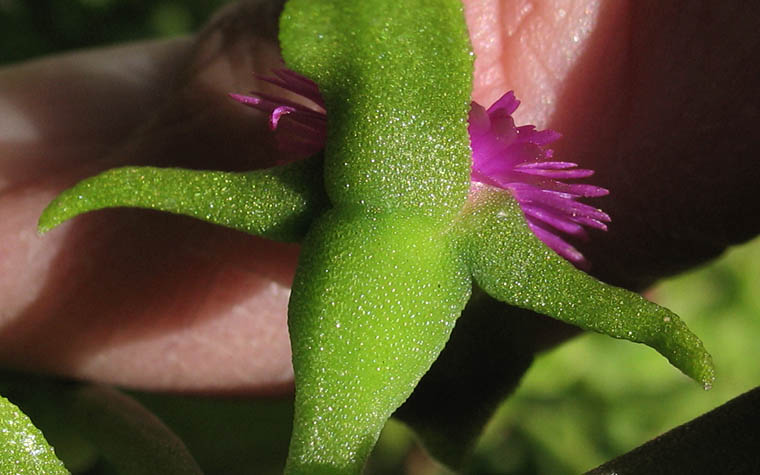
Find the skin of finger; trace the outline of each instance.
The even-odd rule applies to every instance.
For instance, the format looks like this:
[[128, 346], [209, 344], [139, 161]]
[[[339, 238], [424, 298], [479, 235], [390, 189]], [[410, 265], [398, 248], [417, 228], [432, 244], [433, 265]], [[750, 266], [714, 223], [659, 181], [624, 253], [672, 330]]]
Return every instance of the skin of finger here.
[[175, 74], [191, 44], [189, 37], [165, 41], [150, 41], [111, 48], [90, 50], [33, 60], [0, 69], [0, 192], [38, 176], [42, 172], [53, 173], [68, 169], [74, 164], [101, 159], [114, 144], [124, 139], [168, 95]]
[[[163, 98], [135, 102], [150, 105], [134, 131], [119, 145], [100, 146], [110, 140], [111, 132], [93, 135], [95, 158], [53, 153], [66, 141], [61, 138], [35, 144], [38, 151], [49, 152], [63, 167], [39, 167], [35, 176], [16, 175], [0, 197], [0, 231], [3, 235], [0, 292], [6, 296], [0, 326], [0, 361], [8, 367], [51, 372], [146, 389], [202, 392], [271, 394], [290, 390], [292, 373], [285, 317], [290, 283], [298, 251], [296, 246], [273, 243], [183, 218], [133, 210], [106, 211], [77, 219], [40, 239], [34, 234], [35, 222], [45, 204], [61, 189], [104, 169], [125, 164], [148, 164], [197, 168], [247, 169], [265, 166], [275, 159], [273, 140], [266, 130], [265, 117], [227, 99], [227, 92], [258, 88], [251, 73], [279, 66], [274, 32], [277, 9], [266, 3], [263, 10], [251, 1], [214, 18], [188, 54], [187, 45], [173, 46], [175, 53], [186, 58], [179, 69], [172, 55], [143, 57], [146, 63], [156, 59], [171, 60], [174, 70], [165, 77], [149, 79], [146, 90], [157, 80], [170, 80], [172, 93]], [[67, 121], [66, 107], [78, 109], [71, 121], [101, 105], [67, 104], [63, 95], [59, 122]], [[82, 62], [94, 67], [118, 51], [89, 52]], [[85, 74], [67, 76], [72, 89], [86, 88], [93, 80]], [[86, 121], [72, 141], [75, 148], [88, 128]], [[76, 55], [63, 58], [73, 65], [78, 64]], [[129, 101], [115, 102], [131, 112]], [[20, 78], [14, 70], [10, 72], [12, 80]]]

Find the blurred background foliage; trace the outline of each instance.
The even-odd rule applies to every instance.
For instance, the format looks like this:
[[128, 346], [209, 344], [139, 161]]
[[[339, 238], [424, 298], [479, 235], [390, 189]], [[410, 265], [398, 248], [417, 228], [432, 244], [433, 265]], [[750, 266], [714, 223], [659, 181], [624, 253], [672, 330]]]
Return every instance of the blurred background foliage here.
[[181, 35], [195, 31], [206, 21], [215, 10], [231, 0], [19, 0], [0, 0], [0, 64], [13, 62], [48, 53], [147, 38]]
[[760, 334], [760, 238], [750, 243], [730, 250], [720, 259], [704, 267], [662, 282], [647, 293], [647, 297], [679, 314], [702, 339], [713, 356], [717, 372], [716, 385], [707, 392], [671, 367], [664, 358], [649, 348], [595, 334], [584, 335], [538, 358], [512, 399], [502, 407], [481, 441], [477, 463], [480, 468], [472, 473], [557, 474], [581, 473], [617, 456], [666, 431], [698, 416], [755, 387], [760, 383], [760, 346], [757, 342]]
[[[760, 240], [733, 249], [713, 264], [661, 283], [647, 296], [682, 316], [714, 355], [718, 376], [715, 388], [706, 392], [671, 367], [662, 357], [645, 347], [589, 333], [539, 357], [513, 397], [500, 410], [483, 435], [467, 474], [569, 474], [582, 472], [631, 449], [662, 432], [691, 419], [760, 384], [760, 344]], [[0, 0], [0, 65], [54, 52], [132, 40], [192, 33], [226, 0], [162, 1], [132, 0]], [[208, 474], [281, 473], [287, 448], [292, 412], [290, 400], [225, 400], [143, 394], [132, 394], [176, 431]], [[366, 471], [371, 474], [399, 474], [432, 475], [448, 473], [429, 459], [415, 443], [413, 435], [400, 423], [389, 422]], [[34, 396], [37, 419], [53, 445], [74, 472], [92, 474], [113, 472], [86, 443], [59, 424], [45, 424], [45, 420], [57, 420], [40, 409], [40, 397]], [[50, 400], [49, 412], [55, 412], [55, 402]]]

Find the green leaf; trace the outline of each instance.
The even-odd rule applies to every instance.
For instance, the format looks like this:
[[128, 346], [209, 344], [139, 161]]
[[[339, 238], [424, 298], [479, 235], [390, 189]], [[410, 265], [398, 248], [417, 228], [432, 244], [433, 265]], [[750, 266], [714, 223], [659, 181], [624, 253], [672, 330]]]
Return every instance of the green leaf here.
[[320, 177], [322, 160], [318, 157], [279, 167], [242, 173], [192, 170], [177, 168], [129, 167], [113, 169], [83, 180], [54, 199], [43, 212], [39, 221], [39, 232], [44, 233], [66, 220], [88, 211], [116, 207], [134, 207], [165, 211], [188, 216], [240, 230], [252, 234], [283, 241], [296, 241], [302, 238], [312, 218], [324, 205], [325, 199]]
[[539, 241], [529, 229], [518, 205], [508, 192], [483, 186], [470, 198], [469, 207], [463, 214], [461, 246], [468, 259], [474, 280], [491, 296], [506, 303], [547, 315], [581, 328], [648, 345], [659, 352], [684, 373], [709, 388], [714, 380], [714, 370], [711, 358], [700, 341], [674, 313], [647, 300], [635, 293], [605, 284], [578, 270]]
[[331, 211], [317, 223], [305, 242], [291, 297], [289, 320], [296, 385], [295, 419], [287, 472], [309, 474], [359, 473], [388, 417], [408, 396], [439, 354], [470, 295], [470, 279], [463, 262], [456, 255], [451, 234], [442, 233], [440, 222], [426, 218], [391, 215], [367, 216], [355, 214], [351, 217]]
[[64, 410], [68, 411], [72, 422], [83, 435], [119, 473], [140, 474], [150, 475], [158, 473], [169, 475], [200, 475], [202, 471], [188, 451], [183, 442], [156, 417], [130, 397], [106, 386], [85, 386], [67, 393]]
[[428, 214], [456, 214], [466, 198], [469, 182], [471, 160], [467, 127], [472, 78], [472, 55], [461, 2], [449, 0], [415, 0], [399, 1], [377, 0], [290, 0], [281, 17], [280, 38], [283, 55], [289, 67], [315, 81], [325, 101], [329, 119], [326, 151], [325, 184], [332, 203], [388, 210], [402, 208]]
[[31, 421], [21, 410], [6, 399], [0, 396], [0, 473], [7, 474], [18, 474], [23, 473], [52, 475], [69, 473], [45, 439], [42, 433], [33, 425]]
[[472, 58], [461, 2], [454, 0], [366, 1], [290, 0], [281, 17], [280, 38], [283, 55], [289, 67], [314, 80], [320, 88], [329, 118], [324, 170], [325, 188], [333, 209], [314, 221], [304, 243], [289, 304], [289, 322], [296, 382], [295, 422], [286, 472], [318, 475], [359, 473], [387, 418], [407, 397], [441, 351], [471, 291], [470, 277], [454, 246], [453, 220], [466, 201], [471, 163], [467, 126], [472, 76]]

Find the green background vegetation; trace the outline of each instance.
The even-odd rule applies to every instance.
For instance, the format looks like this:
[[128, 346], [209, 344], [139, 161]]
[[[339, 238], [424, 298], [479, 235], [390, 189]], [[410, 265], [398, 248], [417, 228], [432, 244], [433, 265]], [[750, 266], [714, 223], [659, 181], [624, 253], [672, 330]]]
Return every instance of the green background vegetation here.
[[[481, 440], [470, 474], [578, 474], [630, 449], [664, 431], [693, 418], [760, 384], [760, 347], [757, 343], [760, 327], [760, 240], [734, 249], [710, 265], [659, 284], [647, 296], [678, 313], [703, 340], [716, 361], [717, 382], [707, 393], [672, 367], [652, 349], [598, 335], [584, 335], [540, 357], [512, 399], [503, 406]], [[0, 0], [0, 65], [53, 52], [143, 38], [184, 34], [196, 30], [224, 1], [66, 0], [35, 1], [23, 0]], [[211, 400], [140, 394], [136, 396], [179, 434], [208, 474], [279, 473], [284, 462], [292, 412], [290, 401]], [[425, 456], [405, 427], [393, 422], [387, 426], [368, 468], [369, 473], [441, 474], [445, 472]], [[91, 449], [61, 427], [45, 433], [70, 467], [80, 473], [112, 473]]]
[[230, 0], [71, 0], [0, 0], [0, 64], [12, 62], [48, 53], [98, 45], [109, 44], [138, 39], [178, 35], [193, 32], [205, 22], [215, 10]]

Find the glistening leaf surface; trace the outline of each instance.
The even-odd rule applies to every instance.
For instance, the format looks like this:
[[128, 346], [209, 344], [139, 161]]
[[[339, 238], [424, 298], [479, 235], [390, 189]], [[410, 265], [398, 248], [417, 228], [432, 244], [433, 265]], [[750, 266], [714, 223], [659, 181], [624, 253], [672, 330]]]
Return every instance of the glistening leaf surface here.
[[472, 76], [472, 59], [461, 3], [455, 0], [367, 1], [290, 0], [281, 18], [281, 47], [288, 66], [318, 83], [329, 116], [325, 153], [325, 187], [332, 209], [314, 221], [304, 243], [288, 309], [296, 383], [296, 411], [287, 473], [320, 474], [359, 473], [387, 418], [408, 396], [440, 352], [470, 294], [470, 278], [454, 244], [453, 220], [466, 201], [471, 163], [467, 125]]
[[304, 244], [290, 302], [289, 318], [296, 382], [296, 409], [289, 465], [290, 473], [358, 473], [389, 416], [409, 395], [441, 351], [470, 294], [470, 279], [463, 262], [456, 255], [450, 232], [440, 227], [439, 222], [425, 217], [392, 215], [370, 216], [359, 214], [346, 215], [334, 210], [320, 219]]
[[465, 199], [469, 185], [471, 162], [467, 124], [472, 78], [472, 56], [461, 3], [456, 1], [318, 0], [290, 0], [281, 17], [280, 37], [283, 55], [289, 67], [315, 81], [325, 101], [328, 118], [325, 176], [327, 191], [333, 203], [384, 209], [406, 208], [429, 214], [456, 214]]
[[298, 241], [303, 237], [313, 216], [326, 204], [320, 178], [321, 162], [320, 156], [279, 167], [242, 173], [214, 171], [200, 171], [177, 168], [129, 167], [113, 169], [83, 180], [54, 199], [43, 212], [39, 221], [39, 232], [46, 232], [66, 220], [88, 211], [116, 207], [134, 207], [158, 210], [185, 215], [257, 235], [283, 241]]
[[714, 370], [711, 358], [700, 341], [674, 313], [647, 300], [635, 293], [603, 283], [576, 269], [539, 241], [527, 226], [518, 205], [508, 192], [483, 186], [471, 199], [466, 210], [462, 229], [466, 236], [462, 240], [474, 280], [491, 296], [506, 303], [550, 316], [584, 329], [606, 334], [613, 337], [646, 344], [659, 352], [684, 373], [707, 387], [714, 381]]
[[47, 442], [41, 432], [32, 424], [31, 420], [14, 405], [0, 395], [0, 473], [7, 474], [42, 474], [57, 475], [70, 474], [63, 464], [56, 456], [54, 451]]

